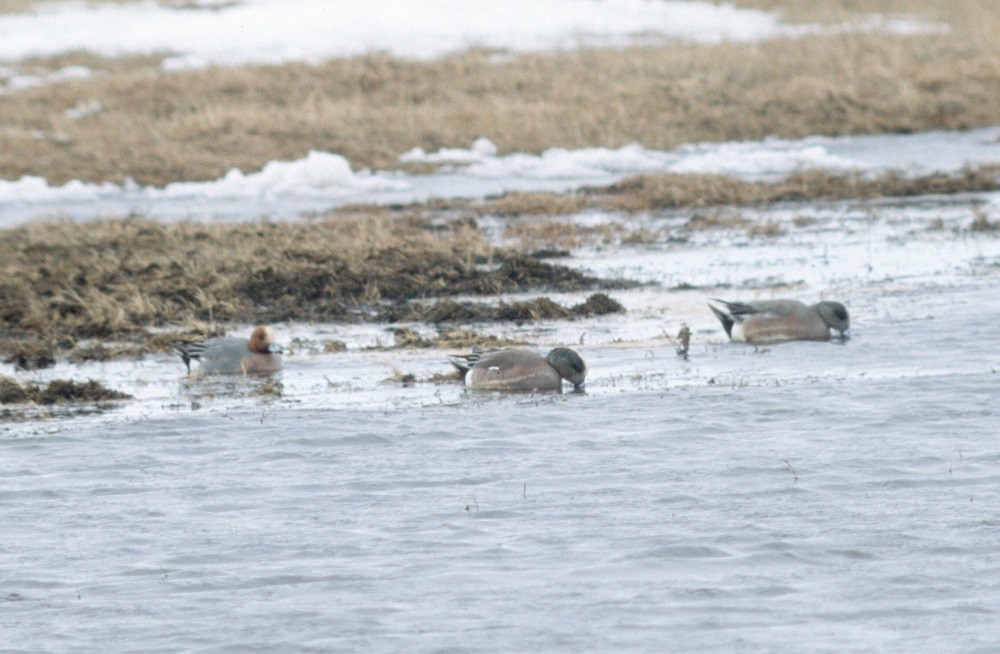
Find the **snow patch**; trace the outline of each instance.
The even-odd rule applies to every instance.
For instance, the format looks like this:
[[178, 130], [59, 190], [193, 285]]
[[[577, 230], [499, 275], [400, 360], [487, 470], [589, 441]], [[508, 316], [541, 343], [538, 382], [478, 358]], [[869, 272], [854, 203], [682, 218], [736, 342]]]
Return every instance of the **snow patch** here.
[[7, 91], [14, 91], [62, 82], [67, 81], [89, 79], [94, 76], [94, 72], [89, 68], [82, 66], [67, 66], [57, 70], [34, 73], [18, 73], [13, 69], [5, 67], [0, 67], [0, 79], [5, 81], [0, 86], [0, 93]]
[[89, 5], [79, 1], [46, 4], [31, 13], [0, 15], [0, 61], [86, 50], [107, 56], [143, 53], [175, 53], [163, 63], [167, 70], [250, 63], [280, 63], [294, 60], [311, 61], [385, 51], [398, 56], [425, 59], [473, 47], [514, 51], [561, 50], [600, 45], [619, 46], [677, 40], [698, 43], [745, 42], [830, 31], [873, 29], [906, 33], [929, 29], [926, 24], [904, 18], [884, 19], [875, 17], [860, 24], [833, 26], [784, 24], [778, 14], [701, 1], [658, 0], [507, 0], [383, 0], [376, 3], [359, 0], [248, 0], [239, 3], [205, 2], [193, 7], [169, 8], [149, 0], [134, 3]]
[[259, 173], [245, 174], [237, 169], [232, 169], [222, 178], [213, 182], [174, 182], [159, 190], [150, 188], [145, 191], [152, 196], [181, 197], [232, 198], [257, 197], [275, 199], [290, 195], [335, 198], [348, 192], [385, 190], [399, 188], [401, 183], [382, 177], [376, 177], [365, 171], [358, 173], [352, 171], [348, 162], [343, 156], [324, 152], [311, 151], [304, 159], [293, 161], [279, 161], [267, 163]]
[[[808, 168], [873, 175], [893, 169], [905, 174], [950, 173], [965, 166], [1000, 162], [1000, 126], [962, 132], [938, 131], [914, 134], [890, 134], [843, 137], [811, 137], [799, 140], [768, 138], [761, 141], [689, 144], [670, 151], [651, 150], [635, 143], [618, 148], [549, 149], [539, 154], [523, 153], [500, 154], [496, 145], [487, 138], [479, 138], [468, 148], [445, 148], [429, 153], [417, 148], [400, 156], [401, 163], [438, 165], [434, 173], [408, 174], [401, 171], [353, 171], [345, 158], [335, 153], [313, 151], [301, 160], [268, 162], [259, 172], [245, 173], [235, 168], [215, 181], [178, 181], [163, 188], [141, 187], [133, 182], [120, 185], [73, 182], [53, 187], [37, 176], [0, 182], [0, 227], [18, 224], [34, 218], [59, 214], [81, 219], [135, 212], [167, 219], [181, 217], [245, 220], [265, 216], [283, 218], [327, 210], [345, 203], [387, 204], [417, 202], [433, 198], [480, 198], [512, 191], [546, 191], [559, 192], [614, 183], [629, 175], [659, 172], [716, 174], [751, 180], [774, 180]], [[39, 134], [37, 138], [59, 138], [59, 134]]]
[[60, 186], [51, 186], [43, 178], [27, 175], [16, 181], [0, 181], [0, 203], [13, 202], [44, 203], [81, 202], [126, 194], [153, 200], [174, 200], [194, 198], [207, 200], [246, 199], [278, 200], [291, 195], [333, 200], [349, 193], [395, 190], [405, 187], [405, 182], [395, 180], [389, 175], [375, 176], [366, 171], [354, 172], [345, 158], [335, 154], [313, 151], [301, 160], [269, 162], [260, 172], [246, 174], [235, 168], [218, 180], [203, 182], [174, 182], [162, 188], [143, 187], [130, 180], [121, 185], [109, 183], [94, 184], [75, 180]]
[[824, 144], [809, 141], [792, 141], [770, 138], [760, 142], [701, 143], [683, 146], [673, 151], [649, 150], [638, 144], [632, 144], [617, 148], [586, 148], [580, 149], [550, 148], [538, 155], [520, 153], [498, 156], [496, 146], [486, 139], [480, 138], [469, 149], [445, 148], [433, 153], [426, 153], [418, 147], [399, 158], [402, 163], [444, 164], [443, 171], [461, 171], [466, 175], [485, 178], [525, 177], [550, 180], [569, 179], [589, 180], [608, 176], [659, 171], [665, 172], [718, 174], [741, 177], [762, 178], [784, 175], [807, 168], [818, 168], [842, 170], [863, 167], [856, 161], [830, 154]]

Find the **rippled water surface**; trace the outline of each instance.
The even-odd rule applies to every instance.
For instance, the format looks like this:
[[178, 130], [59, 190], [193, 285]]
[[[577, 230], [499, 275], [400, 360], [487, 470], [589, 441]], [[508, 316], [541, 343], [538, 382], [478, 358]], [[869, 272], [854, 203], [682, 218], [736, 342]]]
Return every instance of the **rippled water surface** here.
[[[619, 295], [629, 314], [572, 323], [487, 327], [547, 346], [578, 342], [591, 370], [585, 394], [472, 396], [456, 385], [386, 383], [396, 370], [422, 378], [448, 370], [441, 351], [376, 351], [363, 348], [393, 338], [380, 327], [278, 325], [279, 337], [338, 338], [349, 346], [344, 354], [291, 353], [278, 396], [261, 394], [260, 381], [186, 379], [179, 362], [163, 354], [135, 362], [58, 366], [35, 377], [95, 377], [138, 398], [109, 414], [0, 424], [0, 651], [720, 651], [997, 651], [1000, 602], [1000, 469], [999, 240], [995, 233], [967, 231], [973, 211], [965, 201], [956, 206], [828, 207], [781, 236], [756, 240], [733, 234], [671, 246], [596, 251], [572, 264], [661, 283]], [[774, 295], [843, 298], [852, 312], [854, 337], [846, 343], [795, 343], [759, 348], [727, 343], [704, 304], [707, 296], [741, 299]], [[678, 358], [666, 339], [684, 321], [695, 331], [689, 360]], [[763, 216], [778, 222], [804, 214], [801, 206]], [[710, 284], [714, 280], [729, 287], [668, 290], [673, 283]]]

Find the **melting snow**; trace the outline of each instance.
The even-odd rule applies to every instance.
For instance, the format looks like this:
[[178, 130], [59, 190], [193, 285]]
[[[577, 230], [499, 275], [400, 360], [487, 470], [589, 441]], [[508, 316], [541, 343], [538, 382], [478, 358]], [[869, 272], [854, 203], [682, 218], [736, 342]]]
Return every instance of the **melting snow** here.
[[171, 70], [218, 64], [230, 65], [252, 62], [276, 63], [294, 60], [310, 61], [381, 51], [412, 58], [431, 58], [474, 46], [513, 51], [570, 49], [585, 45], [622, 45], [678, 39], [692, 42], [753, 41], [827, 31], [874, 30], [910, 33], [942, 28], [915, 20], [874, 16], [857, 24], [831, 27], [783, 24], [779, 14], [699, 1], [599, 0], [510, 0], [500, 3], [490, 0], [385, 0], [375, 3], [358, 0], [249, 0], [238, 3], [201, 2], [199, 7], [167, 8], [149, 0], [141, 3], [89, 6], [80, 1], [44, 5], [33, 13], [0, 15], [0, 61], [86, 50], [109, 56], [163, 52], [176, 54], [163, 65]]
[[629, 175], [654, 172], [715, 173], [747, 179], [775, 179], [806, 168], [873, 174], [892, 169], [911, 174], [957, 171], [966, 165], [1000, 162], [1000, 126], [962, 132], [940, 131], [906, 135], [880, 135], [792, 140], [770, 138], [763, 141], [689, 144], [672, 151], [651, 150], [635, 144], [618, 148], [550, 149], [538, 154], [499, 154], [494, 143], [481, 137], [468, 149], [447, 148], [430, 154], [416, 148], [400, 156], [401, 162], [443, 164], [443, 168], [431, 174], [408, 174], [398, 171], [354, 171], [344, 156], [314, 151], [301, 160], [269, 163], [259, 172], [245, 173], [234, 169], [216, 181], [180, 181], [163, 188], [76, 182], [54, 187], [38, 177], [27, 176], [17, 181], [0, 181], [0, 226], [19, 224], [37, 217], [64, 215], [78, 219], [137, 212], [164, 218], [192, 218], [244, 220], [265, 216], [279, 218], [324, 210], [346, 203], [392, 203], [421, 201], [431, 198], [484, 197], [510, 191], [565, 191], [585, 186], [609, 184]]

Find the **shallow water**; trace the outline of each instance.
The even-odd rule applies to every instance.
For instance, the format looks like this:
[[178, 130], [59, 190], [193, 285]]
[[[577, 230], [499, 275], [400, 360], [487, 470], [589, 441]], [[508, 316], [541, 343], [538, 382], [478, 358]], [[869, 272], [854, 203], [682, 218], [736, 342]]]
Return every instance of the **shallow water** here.
[[[1000, 539], [999, 358], [996, 319], [1000, 312], [1000, 236], [967, 230], [978, 205], [996, 221], [994, 195], [958, 199], [776, 207], [750, 216], [788, 227], [773, 238], [750, 238], [738, 230], [703, 233], [685, 243], [597, 249], [571, 261], [590, 272], [625, 274], [661, 284], [616, 295], [630, 313], [578, 322], [475, 328], [528, 339], [544, 348], [576, 342], [591, 371], [586, 393], [542, 396], [467, 395], [458, 384], [388, 383], [395, 370], [424, 377], [449, 369], [441, 351], [377, 351], [364, 348], [393, 338], [380, 326], [280, 325], [279, 341], [342, 339], [349, 351], [322, 355], [301, 346], [288, 357], [280, 395], [260, 395], [260, 380], [184, 378], [179, 361], [165, 354], [139, 361], [69, 366], [19, 376], [97, 378], [138, 398], [105, 414], [0, 425], [0, 501], [5, 531], [0, 547], [0, 651], [435, 651], [626, 650], [651, 651], [997, 651]], [[845, 343], [794, 343], [758, 348], [728, 343], [704, 304], [707, 296], [742, 299], [775, 295], [842, 298], [851, 309], [853, 338]], [[667, 339], [684, 321], [694, 332], [689, 360], [677, 357]], [[681, 282], [709, 287], [668, 291]], [[682, 220], [665, 214], [648, 221]]]
[[[711, 347], [684, 364], [663, 356], [658, 367], [667, 377], [611, 392], [564, 396], [464, 397], [438, 406], [335, 409], [286, 405], [202, 411], [128, 422], [11, 430], [1, 437], [5, 539], [0, 548], [4, 609], [0, 615], [6, 647], [16, 651], [204, 649], [210, 651], [454, 649], [480, 651], [611, 649], [693, 651], [840, 651], [993, 651], [1000, 579], [995, 575], [1000, 512], [996, 401], [1000, 380], [991, 315], [967, 311], [976, 296], [942, 296], [931, 319], [873, 325], [847, 345], [791, 344], [762, 351], [733, 345]], [[678, 383], [686, 366], [715, 370], [716, 383]]]

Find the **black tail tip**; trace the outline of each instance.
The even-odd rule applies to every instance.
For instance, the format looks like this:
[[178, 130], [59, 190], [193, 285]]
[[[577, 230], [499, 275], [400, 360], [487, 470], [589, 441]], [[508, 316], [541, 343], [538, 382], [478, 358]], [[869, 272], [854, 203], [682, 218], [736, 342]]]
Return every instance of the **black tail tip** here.
[[709, 307], [720, 321], [730, 339], [732, 338], [732, 329], [735, 322], [731, 315], [710, 304]]

